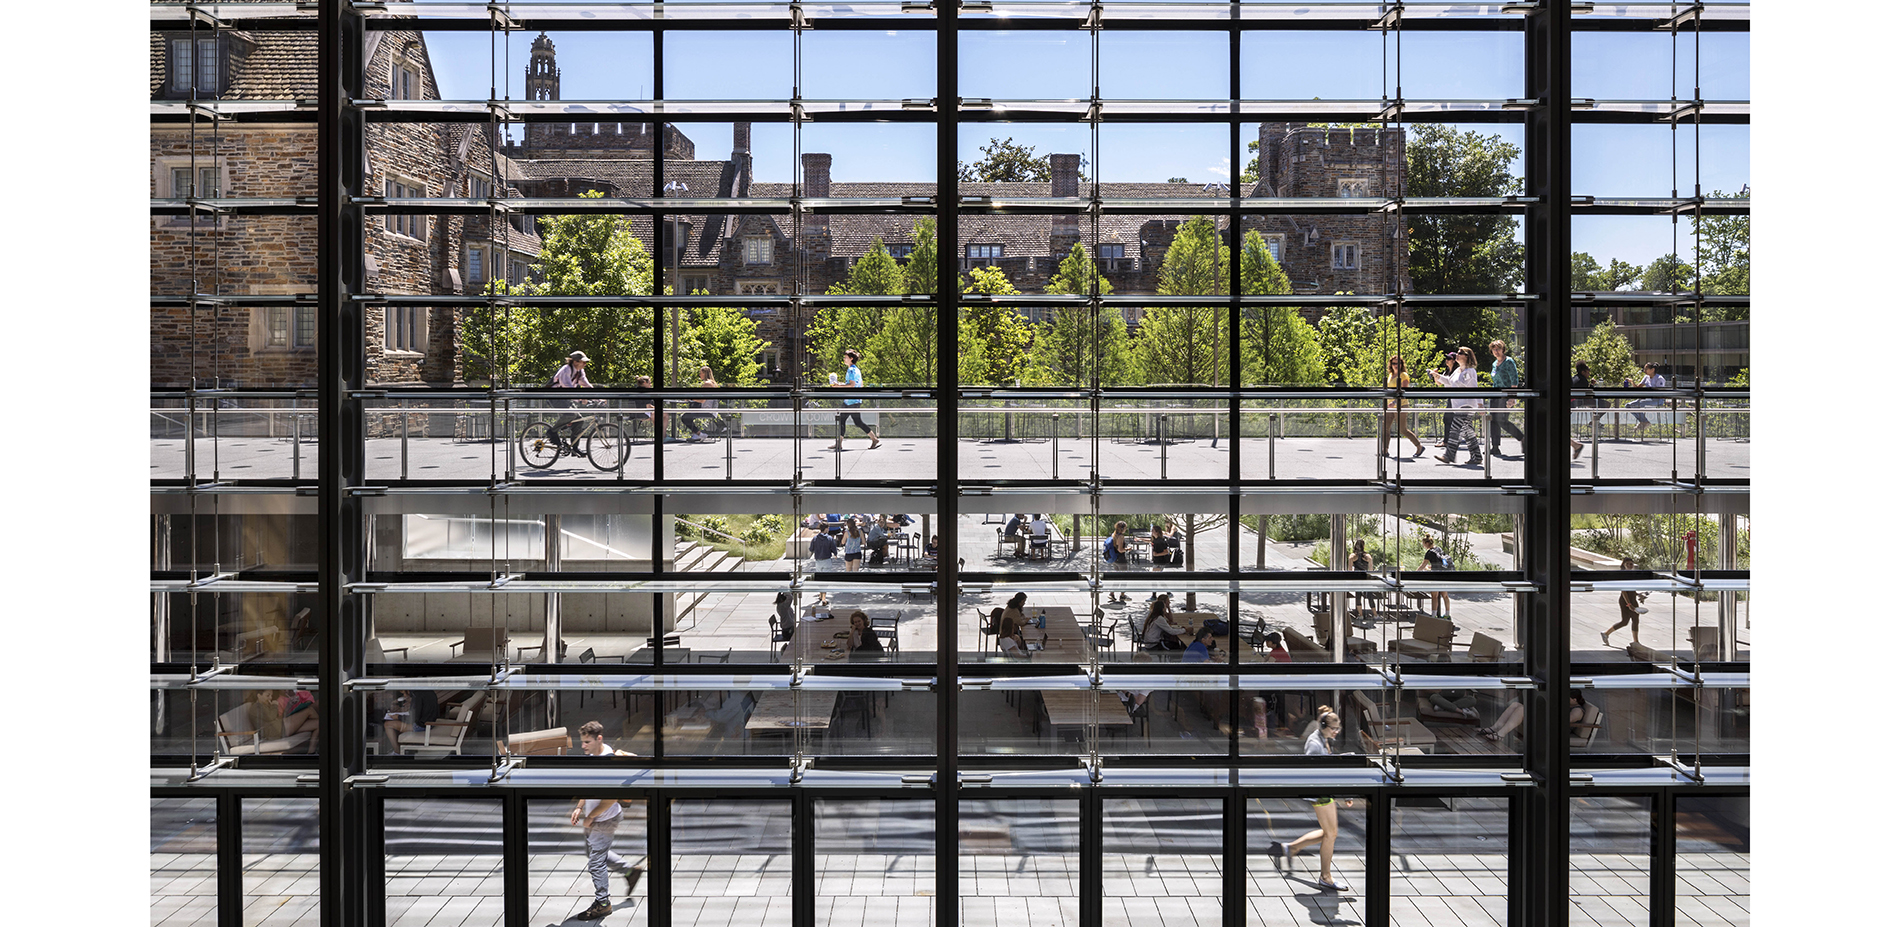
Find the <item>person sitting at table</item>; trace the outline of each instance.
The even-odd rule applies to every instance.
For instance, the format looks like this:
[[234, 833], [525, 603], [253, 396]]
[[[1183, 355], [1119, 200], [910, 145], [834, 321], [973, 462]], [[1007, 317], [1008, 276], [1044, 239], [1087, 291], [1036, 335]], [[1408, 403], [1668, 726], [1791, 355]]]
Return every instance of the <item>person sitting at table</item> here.
[[1028, 650], [1024, 630], [1029, 624], [1025, 611], [1027, 594], [1019, 591], [1008, 602], [998, 623], [997, 632], [997, 645], [1000, 650], [1015, 648], [1018, 652], [1026, 654]]
[[879, 638], [870, 625], [868, 616], [863, 610], [854, 610], [849, 617], [850, 629], [848, 640], [848, 651], [852, 659], [856, 659], [860, 654], [871, 655], [880, 655], [884, 653], [884, 648]]
[[1002, 533], [1002, 537], [1005, 542], [1013, 544], [1014, 548], [1013, 556], [1017, 558], [1025, 557], [1025, 546], [1027, 538], [1025, 531], [1028, 521], [1027, 516], [1023, 514], [1012, 514], [1005, 526]]
[[889, 528], [886, 516], [876, 514], [871, 521], [866, 540], [866, 546], [869, 552], [868, 562], [873, 565], [886, 563], [887, 557], [887, 546], [889, 539]]
[[1184, 563], [1184, 554], [1180, 537], [1174, 530], [1171, 522], [1164, 521], [1155, 523], [1151, 528], [1150, 545], [1150, 560], [1157, 566], [1178, 566]]
[[1027, 529], [1032, 548], [1039, 547], [1046, 549], [1051, 539], [1052, 533], [1052, 526], [1046, 514], [1036, 513], [1032, 518]]
[[935, 558], [938, 554], [939, 540], [937, 535], [933, 533], [930, 536], [923, 552], [924, 556], [928, 558]]
[[1214, 659], [1215, 652], [1213, 647], [1216, 636], [1212, 630], [1204, 626], [1195, 633], [1193, 641], [1185, 649], [1181, 662], [1186, 663], [1207, 662]]
[[1171, 597], [1165, 593], [1152, 600], [1142, 631], [1142, 643], [1150, 649], [1182, 650], [1183, 646], [1179, 639], [1179, 635], [1186, 633], [1186, 629], [1175, 625], [1172, 619]]

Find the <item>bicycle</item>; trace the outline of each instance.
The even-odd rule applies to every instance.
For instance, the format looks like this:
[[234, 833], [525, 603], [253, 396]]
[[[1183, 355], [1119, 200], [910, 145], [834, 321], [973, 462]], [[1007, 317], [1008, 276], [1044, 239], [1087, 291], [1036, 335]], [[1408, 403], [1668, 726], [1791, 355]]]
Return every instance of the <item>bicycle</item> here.
[[[631, 453], [631, 444], [622, 425], [596, 417], [585, 417], [576, 428], [572, 423], [556, 425], [543, 421], [532, 422], [518, 433], [517, 442], [523, 461], [531, 468], [542, 469], [550, 467], [562, 456], [584, 457], [599, 471], [612, 471], [621, 467]], [[586, 402], [595, 406], [605, 405], [604, 399]], [[558, 431], [571, 431], [571, 437], [563, 437]]]

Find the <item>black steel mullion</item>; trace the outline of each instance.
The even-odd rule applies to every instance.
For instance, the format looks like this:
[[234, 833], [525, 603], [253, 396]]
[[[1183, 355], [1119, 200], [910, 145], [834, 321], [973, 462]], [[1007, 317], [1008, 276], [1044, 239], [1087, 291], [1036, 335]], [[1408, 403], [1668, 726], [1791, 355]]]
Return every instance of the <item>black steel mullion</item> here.
[[792, 798], [792, 927], [814, 927], [816, 920], [816, 882], [815, 802], [811, 790], [800, 789], [794, 791]]
[[386, 797], [377, 790], [367, 790], [365, 797], [368, 820], [367, 828], [369, 845], [377, 850], [365, 857], [366, 882], [371, 898], [367, 927], [385, 927], [387, 920], [387, 887], [384, 816]]
[[1526, 765], [1534, 780], [1522, 798], [1522, 813], [1512, 819], [1522, 862], [1509, 887], [1521, 924], [1564, 925], [1568, 919], [1570, 769], [1567, 692], [1570, 672], [1569, 533], [1569, 356], [1571, 155], [1570, 150], [1571, 48], [1570, 5], [1548, 4], [1529, 16], [1526, 25], [1526, 97], [1540, 102], [1526, 117], [1526, 185], [1533, 199], [1526, 220], [1528, 290], [1531, 295], [1528, 351], [1535, 395], [1529, 400], [1526, 478], [1534, 490], [1526, 512], [1526, 573], [1537, 589], [1529, 596], [1528, 621], [1521, 631], [1526, 672], [1538, 685], [1526, 693]]
[[1366, 852], [1363, 897], [1366, 924], [1391, 924], [1390, 878], [1391, 864], [1392, 813], [1396, 790], [1374, 790], [1366, 799]]
[[1222, 927], [1243, 927], [1247, 921], [1247, 890], [1248, 880], [1246, 867], [1247, 799], [1243, 790], [1236, 785], [1227, 790], [1223, 802]]
[[649, 794], [647, 802], [648, 819], [647, 846], [648, 850], [647, 881], [648, 927], [671, 927], [672, 875], [674, 860], [671, 849], [672, 799], [668, 793], [656, 792]]
[[1664, 788], [1652, 798], [1652, 825], [1649, 910], [1651, 927], [1673, 927], [1677, 924], [1676, 901], [1676, 790]]
[[319, 923], [327, 927], [372, 923], [372, 899], [381, 896], [380, 886], [371, 886], [371, 858], [382, 854], [371, 826], [368, 797], [344, 784], [346, 777], [364, 772], [365, 715], [362, 698], [347, 688], [346, 681], [362, 673], [363, 604], [346, 590], [366, 572], [363, 506], [348, 488], [364, 483], [363, 402], [357, 398], [365, 383], [363, 308], [350, 298], [363, 287], [364, 211], [350, 200], [363, 186], [365, 139], [361, 114], [347, 102], [363, 95], [364, 17], [341, 0], [322, 0], [318, 14], [318, 441], [323, 451], [318, 462], [319, 603], [318, 712], [320, 903]]
[[1080, 866], [1078, 911], [1080, 927], [1099, 927], [1103, 923], [1104, 895], [1104, 844], [1103, 831], [1104, 797], [1101, 787], [1092, 787], [1084, 790], [1081, 800], [1080, 817]]
[[241, 802], [237, 791], [225, 790], [215, 794], [216, 865], [217, 873], [216, 887], [218, 927], [244, 927], [243, 908], [244, 904]]
[[938, 558], [935, 599], [938, 619], [936, 683], [935, 689], [938, 754], [936, 768], [935, 887], [937, 927], [960, 927], [960, 885], [958, 869], [958, 725], [957, 646], [960, 617], [957, 608], [957, 437], [958, 323], [956, 303], [959, 275], [957, 219], [958, 37], [958, 4], [939, 2], [936, 11], [937, 250], [937, 378], [935, 396], [937, 425], [936, 510], [941, 536], [949, 536], [948, 551]]
[[512, 789], [503, 793], [503, 865], [504, 927], [527, 927], [530, 913], [529, 890], [528, 814], [526, 792]]

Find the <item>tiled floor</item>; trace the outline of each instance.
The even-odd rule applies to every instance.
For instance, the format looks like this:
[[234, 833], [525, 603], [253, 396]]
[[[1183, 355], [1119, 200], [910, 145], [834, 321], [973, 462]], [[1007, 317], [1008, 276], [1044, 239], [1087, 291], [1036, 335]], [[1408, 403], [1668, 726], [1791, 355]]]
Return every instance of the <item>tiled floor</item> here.
[[[973, 927], [1066, 927], [1079, 924], [1072, 857], [966, 856], [960, 860], [967, 892], [961, 903], [964, 923]], [[1413, 855], [1391, 877], [1394, 927], [1503, 927], [1505, 892], [1503, 856]], [[1159, 870], [1107, 872], [1104, 924], [1215, 927], [1220, 921], [1217, 856], [1158, 857]], [[1334, 878], [1347, 880], [1348, 892], [1321, 891], [1315, 883], [1318, 859], [1309, 853], [1295, 859], [1291, 874], [1278, 874], [1268, 856], [1249, 855], [1249, 925], [1362, 924], [1364, 872], [1359, 858], [1336, 857]], [[836, 927], [927, 924], [934, 904], [928, 879], [884, 879], [893, 858], [859, 855], [853, 875], [841, 879], [835, 858], [822, 861], [818, 924]], [[736, 873], [727, 878], [705, 869], [688, 881], [692, 895], [676, 886], [672, 918], [680, 927], [743, 927], [790, 923], [790, 896], [761, 894], [789, 889], [789, 883]], [[1678, 923], [1684, 927], [1747, 927], [1747, 855], [1694, 853], [1679, 860]], [[499, 894], [464, 894], [446, 880], [390, 886], [386, 909], [391, 927], [499, 927], [503, 919]], [[591, 888], [580, 853], [531, 856], [530, 924], [562, 924], [591, 903]], [[153, 927], [214, 927], [215, 896], [190, 882], [193, 864], [153, 855]], [[315, 860], [298, 855], [290, 861], [306, 868], [290, 881], [252, 886], [245, 910], [246, 925], [316, 925]], [[1572, 898], [1574, 927], [1644, 927], [1648, 922], [1646, 897], [1602, 893]], [[1621, 856], [1574, 857], [1579, 869], [1636, 875], [1645, 884], [1644, 860]], [[645, 924], [645, 882], [632, 900], [620, 896], [616, 879], [616, 910], [600, 923], [615, 927]], [[1632, 880], [1589, 877], [1599, 892]], [[497, 862], [481, 881], [498, 884], [502, 875]]]

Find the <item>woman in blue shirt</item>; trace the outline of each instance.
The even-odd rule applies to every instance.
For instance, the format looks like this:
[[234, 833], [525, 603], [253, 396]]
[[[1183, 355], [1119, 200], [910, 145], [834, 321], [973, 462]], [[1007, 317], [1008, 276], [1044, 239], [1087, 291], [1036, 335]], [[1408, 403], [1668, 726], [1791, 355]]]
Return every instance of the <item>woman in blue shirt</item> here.
[[[871, 439], [871, 443], [867, 449], [877, 449], [881, 443], [875, 428], [865, 423], [859, 410], [854, 407], [861, 405], [862, 399], [846, 399], [842, 401], [848, 411], [837, 413], [838, 436], [831, 448], [835, 451], [842, 451], [847, 421], [853, 423]], [[844, 351], [847, 366], [842, 384], [843, 388], [864, 388], [864, 380], [858, 365], [860, 354], [854, 348]]]

